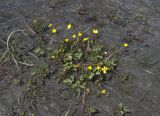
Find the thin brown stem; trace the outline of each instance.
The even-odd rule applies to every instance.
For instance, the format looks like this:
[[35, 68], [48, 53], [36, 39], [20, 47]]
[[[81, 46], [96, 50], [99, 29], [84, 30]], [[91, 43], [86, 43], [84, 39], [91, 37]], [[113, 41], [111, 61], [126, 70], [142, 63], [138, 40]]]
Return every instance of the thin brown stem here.
[[80, 116], [83, 116], [84, 108], [85, 101], [86, 93], [86, 92], [85, 89], [82, 97], [82, 101], [81, 112]]
[[28, 24], [26, 20], [25, 20], [24, 24], [25, 22], [26, 26], [33, 35], [36, 35], [37, 34]]

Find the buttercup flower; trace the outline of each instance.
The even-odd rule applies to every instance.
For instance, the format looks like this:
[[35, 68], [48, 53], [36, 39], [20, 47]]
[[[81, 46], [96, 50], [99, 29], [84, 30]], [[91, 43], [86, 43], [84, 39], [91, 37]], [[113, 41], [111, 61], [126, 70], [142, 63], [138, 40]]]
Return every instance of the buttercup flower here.
[[57, 31], [54, 27], [52, 30], [52, 33], [56, 33]]
[[72, 38], [76, 38], [77, 36], [78, 35], [74, 34], [73, 33]]
[[71, 29], [72, 28], [72, 24], [68, 24], [67, 27], [67, 29]]
[[124, 43], [123, 45], [124, 47], [128, 47], [128, 43]]
[[83, 38], [84, 43], [86, 40], [87, 42], [89, 38], [85, 37], [86, 38]]
[[93, 29], [93, 34], [98, 34], [98, 30], [97, 29]]
[[108, 69], [109, 68], [105, 66], [104, 65], [102, 69], [101, 69], [104, 74], [106, 74]]
[[67, 39], [66, 37], [65, 42], [68, 43], [69, 41], [68, 37]]
[[50, 57], [54, 59], [56, 57], [53, 55]]
[[82, 32], [79, 32], [78, 35], [80, 38], [82, 36]]
[[107, 90], [106, 89], [102, 89], [101, 92], [102, 95], [106, 95], [107, 94]]
[[90, 64], [87, 68], [88, 70], [92, 70], [92, 66]]
[[48, 25], [49, 28], [53, 26], [51, 23]]
[[102, 69], [101, 68], [99, 65], [95, 68], [98, 70]]

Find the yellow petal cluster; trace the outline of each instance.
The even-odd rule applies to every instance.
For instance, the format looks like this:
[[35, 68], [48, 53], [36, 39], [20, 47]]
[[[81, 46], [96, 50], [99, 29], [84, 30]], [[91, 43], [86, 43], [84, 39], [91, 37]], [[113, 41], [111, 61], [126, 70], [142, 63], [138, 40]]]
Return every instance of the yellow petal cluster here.
[[82, 36], [82, 32], [79, 32], [78, 35], [80, 38]]
[[128, 43], [124, 43], [123, 45], [124, 47], [128, 47]]
[[77, 36], [78, 35], [74, 34], [73, 33], [72, 38], [76, 38]]
[[49, 28], [53, 26], [51, 23], [48, 25]]
[[56, 33], [57, 31], [54, 27], [52, 30], [52, 33]]
[[96, 68], [98, 70], [102, 69], [100, 68], [102, 67], [98, 65]]
[[88, 70], [92, 70], [92, 66], [90, 64], [87, 68]]
[[106, 95], [107, 94], [107, 90], [106, 89], [102, 89], [101, 92], [102, 95]]
[[86, 37], [84, 38], [83, 39], [84, 42], [88, 41], [89, 38]]
[[103, 65], [102, 69], [101, 69], [104, 74], [106, 74], [108, 69], [108, 67], [104, 66]]
[[68, 24], [67, 27], [67, 29], [71, 29], [72, 28], [72, 24]]
[[67, 39], [66, 37], [65, 42], [68, 43], [69, 41], [68, 37]]
[[99, 31], [97, 29], [93, 29], [93, 34], [98, 34]]

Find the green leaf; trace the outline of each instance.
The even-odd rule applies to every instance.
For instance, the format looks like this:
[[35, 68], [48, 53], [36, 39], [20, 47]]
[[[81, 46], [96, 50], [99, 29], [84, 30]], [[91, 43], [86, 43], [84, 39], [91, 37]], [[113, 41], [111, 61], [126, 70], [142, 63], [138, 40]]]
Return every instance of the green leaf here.
[[84, 81], [84, 76], [82, 74], [80, 77], [80, 81]]
[[70, 85], [72, 84], [73, 80], [69, 79], [65, 79], [64, 81], [63, 79], [63, 83]]
[[88, 75], [88, 79], [90, 80], [93, 79], [94, 73], [90, 73], [92, 74]]
[[92, 51], [97, 52], [101, 52], [101, 51], [103, 47], [103, 45], [99, 43], [95, 44], [92, 46]]
[[80, 60], [83, 54], [82, 55], [82, 50], [81, 49], [77, 49], [77, 50], [74, 54], [73, 58], [76, 60]]
[[74, 82], [75, 78], [74, 75], [71, 75], [70, 77]]
[[80, 85], [80, 88], [85, 89], [86, 87], [86, 83], [84, 83]]
[[94, 74], [99, 75], [101, 74], [100, 71], [95, 71], [97, 72]]
[[77, 87], [78, 87], [77, 83], [73, 83], [75, 84], [71, 84], [73, 85], [71, 86], [73, 89]]

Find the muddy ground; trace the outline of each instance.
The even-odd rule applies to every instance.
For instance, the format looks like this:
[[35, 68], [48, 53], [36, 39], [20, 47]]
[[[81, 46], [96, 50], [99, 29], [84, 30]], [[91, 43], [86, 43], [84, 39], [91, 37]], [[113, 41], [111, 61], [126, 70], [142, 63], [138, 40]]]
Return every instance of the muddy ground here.
[[[116, 109], [120, 103], [124, 104], [130, 111], [126, 116], [160, 116], [160, 32], [160, 0], [0, 0], [0, 56], [1, 58], [6, 49], [6, 44], [7, 38], [12, 31], [19, 29], [24, 29], [26, 26], [26, 21], [29, 26], [34, 19], [41, 20], [46, 25], [50, 22], [52, 22], [60, 24], [59, 28], [60, 32], [59, 35], [63, 36], [63, 32], [62, 29], [67, 22], [71, 22], [77, 25], [82, 25], [86, 29], [95, 26], [100, 28], [100, 38], [103, 39], [105, 45], [107, 46], [111, 44], [117, 45], [122, 42], [128, 42], [130, 46], [119, 55], [119, 63], [116, 72], [111, 81], [107, 81], [103, 86], [111, 93], [109, 98], [103, 96], [99, 98], [93, 92], [87, 96], [85, 103], [94, 107], [99, 111], [94, 116], [114, 116], [119, 115]], [[32, 67], [18, 64], [21, 73], [19, 75], [14, 61], [12, 57], [12, 60], [0, 62], [0, 116], [31, 116], [33, 112], [37, 116], [64, 116], [71, 106], [68, 116], [79, 116], [80, 114], [81, 102], [79, 105], [75, 96], [71, 90], [63, 84], [59, 84], [54, 78], [54, 72], [45, 79], [40, 79], [41, 86], [39, 87], [37, 96], [33, 96], [33, 92], [37, 87], [32, 87], [26, 90], [26, 83], [31, 77]], [[46, 31], [42, 32], [37, 36], [33, 36], [29, 31], [24, 34], [16, 34], [20, 42], [17, 46], [17, 50], [20, 55], [24, 54], [36, 64], [39, 66], [49, 62], [50, 61], [46, 61], [45, 56], [37, 59], [37, 57], [33, 55], [32, 50], [40, 45], [44, 47], [48, 46], [50, 39], [46, 33]], [[53, 72], [56, 70], [54, 65], [50, 64]], [[84, 111], [84, 116], [89, 116], [89, 114]], [[20, 82], [18, 84], [15, 82], [18, 78]]]

